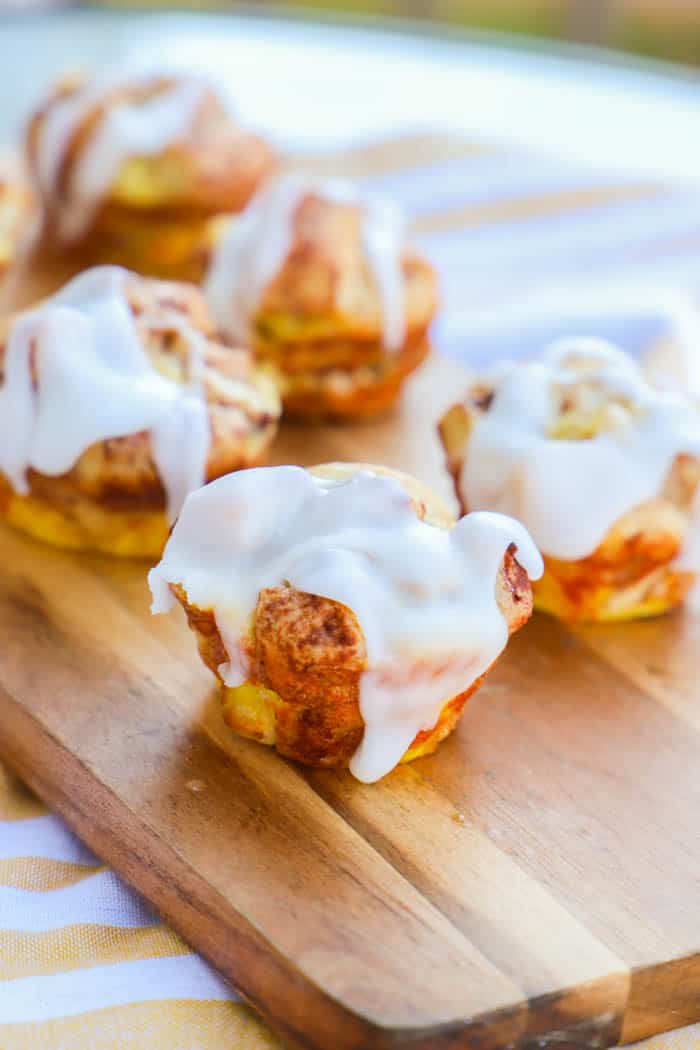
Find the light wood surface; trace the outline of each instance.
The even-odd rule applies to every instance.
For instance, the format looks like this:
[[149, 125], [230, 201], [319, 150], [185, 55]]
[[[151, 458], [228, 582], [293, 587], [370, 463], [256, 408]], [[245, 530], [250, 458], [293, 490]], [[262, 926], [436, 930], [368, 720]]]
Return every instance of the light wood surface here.
[[[228, 732], [220, 717], [211, 677], [201, 665], [182, 616], [150, 618], [144, 564], [58, 553], [2, 527], [0, 531], [0, 755], [112, 866], [143, 893], [188, 941], [219, 968], [291, 1044], [322, 1050], [601, 1048], [700, 1019], [700, 699], [696, 676], [700, 623], [685, 613], [641, 624], [570, 630], [539, 615], [517, 636], [466, 712], [457, 732], [431, 757], [400, 769], [376, 786], [362, 786], [345, 773], [308, 771]], [[360, 426], [283, 427], [273, 461], [309, 463], [332, 459], [376, 461], [408, 470], [450, 494], [434, 429], [435, 418], [463, 386], [463, 372], [435, 356], [410, 384], [396, 416]], [[381, 150], [369, 156], [381, 168]]]

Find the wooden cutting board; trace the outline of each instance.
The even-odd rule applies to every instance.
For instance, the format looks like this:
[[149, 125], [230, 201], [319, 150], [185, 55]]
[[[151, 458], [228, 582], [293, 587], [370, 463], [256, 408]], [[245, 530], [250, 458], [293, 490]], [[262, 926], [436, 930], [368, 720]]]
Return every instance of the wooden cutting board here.
[[[0, 755], [119, 873], [134, 886], [250, 1000], [289, 1044], [319, 1050], [601, 1048], [700, 1019], [700, 687], [697, 683], [700, 622], [686, 613], [632, 625], [571, 629], [538, 615], [519, 633], [466, 712], [458, 730], [434, 756], [399, 769], [378, 785], [364, 786], [343, 772], [309, 772], [261, 746], [232, 737], [221, 721], [210, 674], [201, 666], [182, 616], [150, 618], [144, 564], [60, 553], [0, 526]], [[435, 357], [411, 383], [396, 417], [358, 427], [284, 427], [274, 451], [274, 461], [308, 463], [343, 458], [387, 463], [410, 471], [449, 493], [434, 430], [434, 420], [464, 384], [460, 368]]]

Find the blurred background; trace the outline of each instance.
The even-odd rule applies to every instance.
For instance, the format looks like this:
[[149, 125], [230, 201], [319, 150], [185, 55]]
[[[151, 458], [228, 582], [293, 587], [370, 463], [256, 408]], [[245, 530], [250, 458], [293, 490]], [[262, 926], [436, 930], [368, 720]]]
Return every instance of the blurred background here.
[[341, 4], [328, 0], [316, 0], [315, 6], [329, 11], [343, 7], [375, 14], [396, 15], [437, 20], [446, 25], [502, 31], [509, 33], [597, 45], [692, 64], [700, 64], [700, 0], [345, 0]]
[[[430, 22], [448, 32], [457, 29], [500, 31], [519, 37], [593, 45], [693, 66], [700, 66], [700, 0], [310, 0], [269, 3], [264, 0], [257, 0], [244, 6], [248, 12], [287, 14], [327, 19], [355, 16], [393, 17]], [[227, 10], [241, 6], [221, 0], [122, 0], [105, 6], [136, 9]], [[0, 0], [0, 9], [25, 10], [44, 7], [79, 6], [56, 0]]]
[[[241, 120], [311, 167], [324, 165], [362, 179], [365, 189], [391, 197], [404, 211], [415, 239], [440, 271], [443, 307], [434, 337], [443, 351], [478, 362], [499, 351], [524, 352], [570, 331], [584, 331], [623, 340], [629, 350], [642, 345], [672, 317], [688, 332], [682, 341], [700, 346], [700, 314], [695, 307], [700, 281], [700, 0], [317, 0], [234, 3], [229, 0], [121, 0], [77, 4], [57, 0], [0, 0], [0, 79], [12, 88], [0, 94], [0, 144], [16, 142], [27, 114], [57, 75], [71, 68], [103, 69], [131, 59], [171, 63], [212, 74]], [[388, 146], [392, 164], [381, 159]]]

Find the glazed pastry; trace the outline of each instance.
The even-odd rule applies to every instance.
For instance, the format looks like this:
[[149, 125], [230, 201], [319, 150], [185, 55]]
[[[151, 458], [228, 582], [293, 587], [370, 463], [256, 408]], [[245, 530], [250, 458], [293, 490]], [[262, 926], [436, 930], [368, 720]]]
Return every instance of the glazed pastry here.
[[265, 187], [239, 219], [232, 223], [215, 251], [205, 281], [205, 290], [217, 323], [239, 341], [252, 346], [262, 360], [270, 363], [279, 374], [285, 411], [293, 416], [354, 418], [379, 412], [393, 405], [405, 377], [419, 365], [428, 352], [428, 328], [436, 308], [436, 278], [428, 262], [406, 249], [400, 217], [387, 203], [362, 200], [351, 184], [331, 180], [319, 181], [288, 173]]
[[290, 466], [247, 471], [221, 479], [188, 497], [158, 566], [149, 573], [154, 612], [167, 612], [177, 599], [184, 608], [204, 661], [220, 680], [225, 721], [238, 733], [275, 747], [282, 754], [313, 766], [348, 766], [358, 779], [372, 783], [399, 763], [432, 752], [453, 729], [466, 702], [515, 631], [531, 616], [530, 578], [541, 572], [541, 558], [522, 525], [501, 515], [473, 514], [457, 522], [433, 492], [410, 477], [384, 468], [354, 464], [326, 464], [310, 471]]
[[127, 69], [90, 81], [74, 78], [64, 80], [32, 117], [28, 125], [26, 150], [29, 167], [42, 204], [46, 239], [63, 246], [79, 244], [81, 252], [95, 262], [115, 262], [157, 276], [198, 279], [215, 236], [215, 216], [239, 211], [277, 164], [273, 152], [263, 140], [235, 123], [214, 85], [189, 73], [141, 73]]
[[662, 613], [681, 603], [695, 581], [697, 568], [689, 554], [697, 526], [694, 504], [700, 473], [700, 418], [696, 405], [684, 396], [651, 388], [634, 360], [615, 347], [597, 340], [565, 340], [550, 347], [538, 361], [506, 366], [492, 378], [471, 387], [464, 402], [453, 406], [441, 421], [440, 431], [462, 509], [507, 512], [523, 522], [544, 555], [545, 575], [533, 586], [535, 607], [570, 621], [628, 620]]
[[33, 213], [33, 201], [29, 186], [13, 172], [4, 173], [0, 170], [0, 279], [17, 260], [19, 250], [30, 227]]
[[208, 310], [199, 290], [191, 286], [142, 278], [113, 266], [86, 271], [36, 308], [6, 321], [0, 335], [0, 513], [12, 524], [38, 538], [62, 547], [94, 549], [120, 555], [158, 557], [187, 493], [222, 473], [261, 462], [275, 431], [280, 405], [272, 382], [255, 371], [250, 352], [222, 345], [213, 338]]

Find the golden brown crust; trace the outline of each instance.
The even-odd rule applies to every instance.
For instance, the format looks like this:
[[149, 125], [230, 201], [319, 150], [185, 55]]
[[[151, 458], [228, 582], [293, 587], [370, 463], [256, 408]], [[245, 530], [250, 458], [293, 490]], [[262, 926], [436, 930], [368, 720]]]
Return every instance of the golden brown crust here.
[[[209, 312], [201, 292], [193, 286], [129, 276], [125, 290], [144, 346], [155, 368], [174, 382], [187, 381], [192, 357], [191, 342], [181, 328], [183, 324], [201, 336], [201, 381], [208, 406], [211, 437], [205, 477], [209, 480], [233, 470], [260, 464], [276, 431], [279, 414], [279, 398], [270, 379], [256, 371], [250, 351], [223, 345], [215, 341]], [[27, 476], [36, 514], [55, 510], [74, 520], [80, 515], [95, 518], [94, 509], [138, 515], [153, 511], [163, 517], [165, 494], [152, 454], [150, 434], [144, 432], [110, 439], [91, 445], [68, 472], [58, 477], [46, 477], [31, 469]], [[6, 340], [15, 318], [9, 318], [0, 325], [0, 382], [2, 382]], [[91, 546], [100, 546], [98, 534]], [[147, 553], [158, 553], [157, 547]]]
[[[217, 235], [221, 217], [242, 210], [259, 187], [278, 166], [278, 157], [263, 138], [239, 126], [228, 114], [214, 89], [204, 89], [188, 136], [153, 155], [127, 157], [85, 229], [68, 244], [75, 267], [82, 268], [103, 263], [119, 264], [143, 274], [181, 280], [200, 281]], [[49, 256], [65, 250], [58, 218], [71, 193], [77, 165], [93, 134], [109, 112], [125, 101], [135, 104], [152, 100], [184, 79], [176, 76], [154, 76], [146, 79], [136, 78], [95, 98], [67, 144], [53, 185], [42, 187], [38, 175], [39, 142], [45, 122], [53, 109], [85, 86], [83, 77], [65, 77], [29, 121], [25, 145], [28, 168], [41, 197], [42, 225], [41, 252]]]
[[18, 495], [0, 474], [0, 513], [10, 525], [38, 540], [59, 547], [75, 550], [90, 550], [123, 557], [157, 559], [161, 554], [169, 533], [169, 523], [163, 508], [117, 508], [98, 503], [72, 491], [68, 488], [52, 489], [45, 495], [35, 492], [25, 495]]
[[31, 227], [34, 209], [33, 195], [28, 185], [17, 173], [0, 171], [0, 279], [15, 262], [22, 244]]
[[274, 588], [260, 592], [255, 617], [255, 648], [250, 680], [275, 692], [280, 699], [276, 707], [276, 746], [280, 753], [313, 765], [325, 765], [348, 761], [362, 739], [363, 724], [359, 709], [359, 679], [366, 662], [364, 639], [355, 615], [350, 609], [335, 602], [288, 588]]
[[611, 620], [656, 615], [680, 604], [694, 582], [694, 574], [673, 568], [681, 551], [689, 525], [680, 500], [688, 498], [687, 484], [697, 485], [700, 467], [691, 468], [688, 456], [677, 457], [665, 489], [677, 497], [678, 503], [661, 498], [640, 505], [621, 517], [608, 532], [599, 546], [589, 557], [576, 562], [566, 562], [545, 556], [545, 575], [535, 586], [535, 602], [537, 607], [569, 620]]
[[[363, 240], [364, 210], [360, 205], [338, 203], [309, 192], [301, 200], [294, 217], [291, 244], [283, 267], [266, 289], [259, 308], [260, 316], [291, 315], [299, 319], [338, 318], [343, 320], [354, 334], [380, 341], [382, 333], [382, 310], [380, 293], [368, 264]], [[402, 262], [405, 285], [406, 325], [408, 329], [425, 328], [437, 307], [437, 292], [435, 274], [429, 263], [419, 255], [406, 251]]]
[[93, 233], [71, 248], [71, 254], [80, 269], [106, 263], [117, 264], [143, 275], [199, 284], [204, 277], [213, 247], [217, 243], [225, 217], [221, 216], [179, 219], [168, 216], [145, 215], [133, 209], [106, 206], [100, 211], [99, 226]]
[[[276, 587], [260, 591], [247, 650], [251, 670], [248, 684], [239, 690], [221, 686], [225, 720], [236, 732], [275, 746], [281, 754], [312, 766], [346, 766], [362, 739], [364, 725], [359, 706], [360, 677], [366, 666], [365, 639], [354, 612], [339, 602], [286, 587]], [[496, 598], [512, 635], [532, 613], [532, 595], [526, 571], [518, 564], [513, 547], [506, 552], [496, 585]], [[195, 608], [180, 585], [170, 587], [187, 614], [189, 625], [196, 634], [201, 658], [216, 675], [227, 654], [212, 611]], [[447, 701], [436, 726], [417, 735], [403, 760], [430, 753], [452, 731], [467, 700], [483, 680], [483, 675], [465, 691]], [[446, 507], [425, 484], [387, 468], [371, 468], [398, 479], [411, 495], [417, 515], [439, 527], [451, 527], [455, 520]], [[339, 478], [367, 465], [355, 464], [327, 464], [313, 469], [324, 477]]]
[[[568, 621], [598, 621], [621, 620], [657, 615], [675, 607], [683, 601], [694, 581], [694, 574], [674, 567], [688, 529], [688, 516], [700, 479], [700, 464], [694, 457], [684, 454], [677, 456], [659, 498], [632, 509], [614, 523], [596, 550], [586, 558], [571, 563], [544, 555], [545, 571], [543, 577], [533, 583], [534, 607]], [[482, 385], [469, 389], [464, 402], [452, 406], [441, 419], [438, 429], [462, 513], [475, 509], [467, 506], [460, 482], [470, 432], [476, 415], [489, 409], [493, 391]]]
[[[109, 215], [112, 208], [132, 215], [134, 210], [145, 217], [182, 220], [242, 210], [261, 182], [276, 168], [277, 160], [271, 147], [260, 137], [236, 124], [213, 89], [206, 89], [186, 140], [170, 146], [155, 158], [130, 158], [142, 164], [138, 178], [129, 179], [129, 171], [122, 171], [103, 206]], [[154, 75], [148, 78], [136, 78], [130, 83], [122, 83], [95, 99], [67, 145], [53, 191], [54, 199], [59, 202], [69, 190], [75, 164], [96, 129], [109, 111], [126, 102], [137, 105], [172, 89], [183, 77]], [[73, 96], [85, 86], [85, 80], [77, 75], [63, 79], [31, 118], [27, 129], [26, 154], [30, 171], [36, 174], [38, 146], [44, 123], [53, 108]], [[50, 211], [53, 201], [45, 199], [44, 204]], [[99, 215], [94, 224], [99, 229]]]
[[527, 573], [517, 560], [515, 546], [511, 545], [506, 551], [501, 568], [496, 580], [496, 597], [497, 603], [508, 625], [509, 635], [513, 634], [523, 626], [531, 616], [533, 609], [532, 587]]
[[429, 354], [430, 346], [426, 338], [419, 335], [415, 342], [407, 342], [399, 352], [390, 355], [379, 349], [378, 354], [379, 359], [374, 365], [329, 369], [325, 371], [318, 369], [295, 375], [277, 374], [286, 417], [309, 420], [318, 419], [350, 421], [379, 415], [390, 410], [396, 402], [404, 382]]
[[427, 330], [437, 307], [437, 283], [434, 271], [426, 260], [407, 251], [403, 258], [405, 333], [403, 346], [390, 350], [383, 346], [383, 322], [380, 290], [368, 265], [362, 237], [363, 211], [358, 205], [333, 203], [310, 192], [302, 199], [294, 219], [291, 249], [281, 270], [267, 288], [253, 319], [253, 345], [259, 357], [272, 365], [279, 374], [285, 409], [293, 415], [349, 418], [383, 411], [395, 401], [404, 378], [421, 363], [428, 351]]

